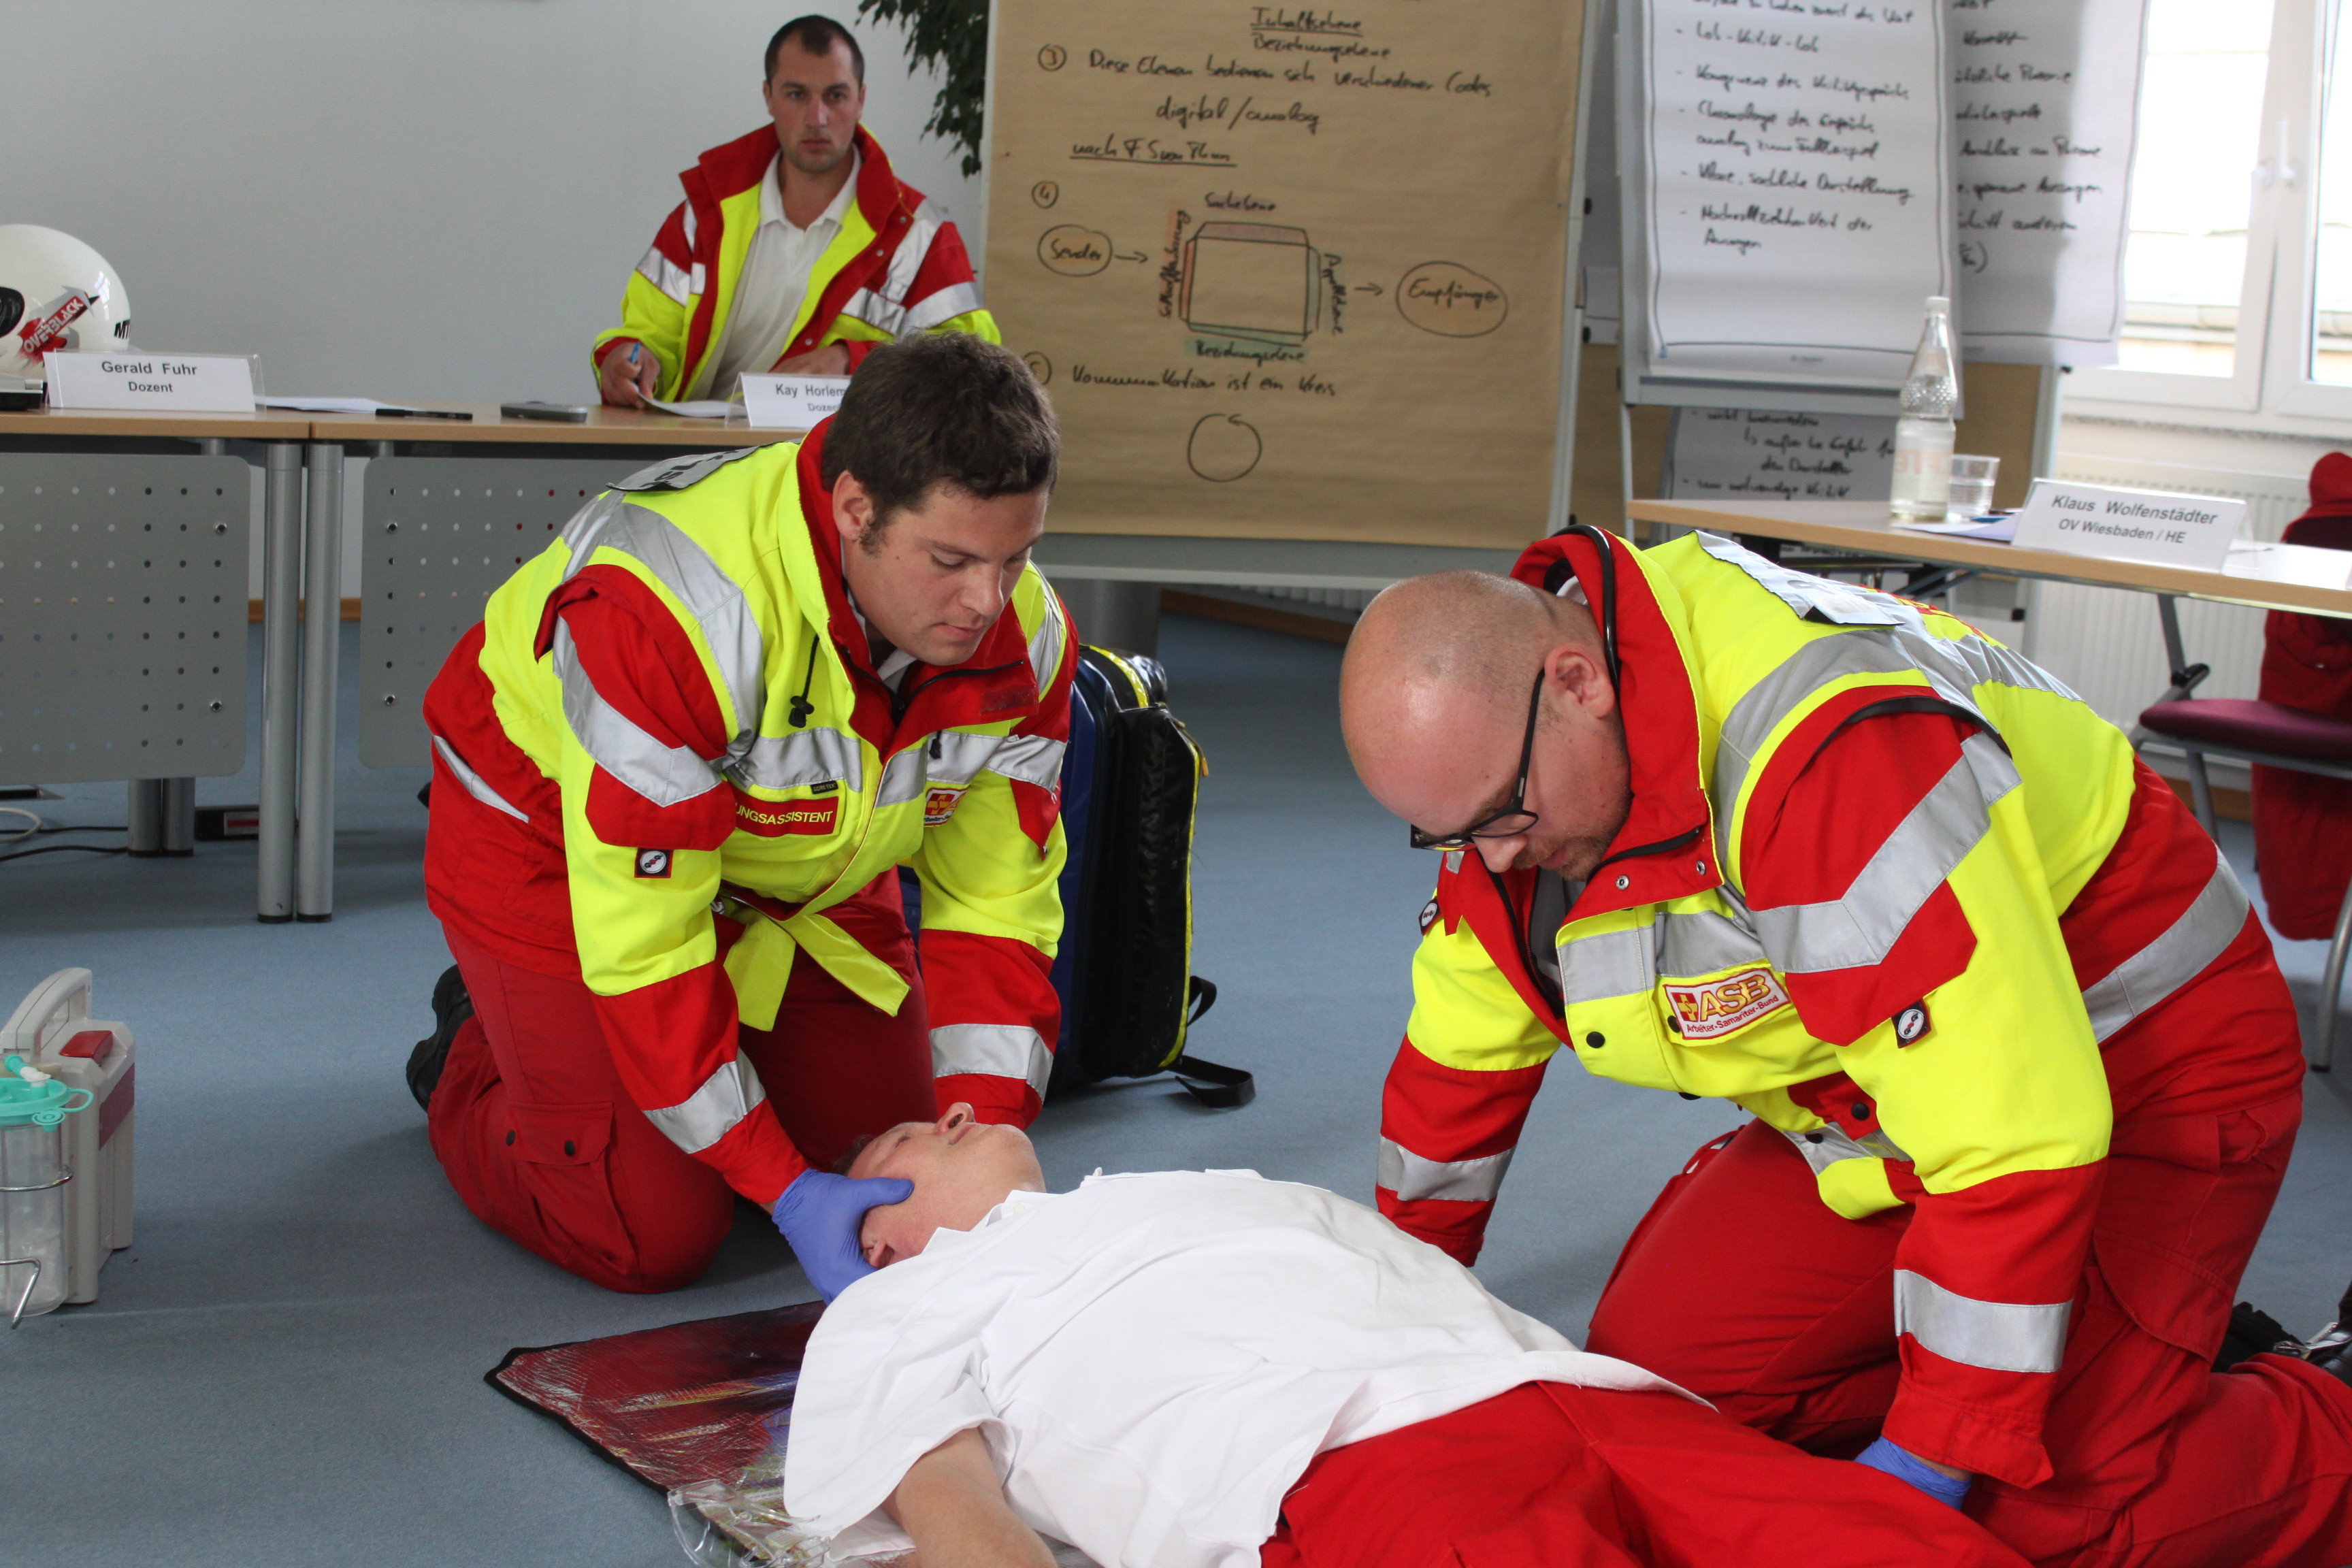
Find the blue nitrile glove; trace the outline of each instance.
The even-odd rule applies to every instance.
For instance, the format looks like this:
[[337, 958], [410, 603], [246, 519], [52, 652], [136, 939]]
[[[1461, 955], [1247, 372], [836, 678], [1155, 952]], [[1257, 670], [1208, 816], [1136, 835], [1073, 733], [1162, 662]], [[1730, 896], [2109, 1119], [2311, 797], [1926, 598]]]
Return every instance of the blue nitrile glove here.
[[1961, 1506], [1972, 1485], [1972, 1478], [1955, 1479], [1943, 1475], [1904, 1448], [1882, 1436], [1855, 1458], [1857, 1462], [1880, 1470], [1907, 1483], [1940, 1501], [1957, 1509]]
[[858, 1231], [868, 1209], [905, 1202], [914, 1191], [911, 1182], [892, 1178], [858, 1179], [812, 1170], [803, 1173], [786, 1188], [774, 1205], [772, 1215], [814, 1285], [828, 1303], [856, 1280], [875, 1271], [862, 1258]]

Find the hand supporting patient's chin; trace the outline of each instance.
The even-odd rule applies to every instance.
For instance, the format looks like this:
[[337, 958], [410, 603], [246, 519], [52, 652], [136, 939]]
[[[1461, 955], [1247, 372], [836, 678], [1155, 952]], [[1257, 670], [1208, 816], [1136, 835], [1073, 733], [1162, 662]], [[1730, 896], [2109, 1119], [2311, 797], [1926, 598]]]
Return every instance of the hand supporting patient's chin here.
[[971, 1230], [1014, 1190], [1045, 1191], [1043, 1177], [1028, 1138], [1018, 1127], [981, 1122], [969, 1105], [958, 1103], [933, 1123], [905, 1122], [877, 1137], [857, 1153], [847, 1173], [856, 1177], [894, 1176], [912, 1182], [915, 1191], [906, 1202], [868, 1210], [860, 1230], [860, 1248], [866, 1261], [877, 1269], [923, 1253], [939, 1229]]

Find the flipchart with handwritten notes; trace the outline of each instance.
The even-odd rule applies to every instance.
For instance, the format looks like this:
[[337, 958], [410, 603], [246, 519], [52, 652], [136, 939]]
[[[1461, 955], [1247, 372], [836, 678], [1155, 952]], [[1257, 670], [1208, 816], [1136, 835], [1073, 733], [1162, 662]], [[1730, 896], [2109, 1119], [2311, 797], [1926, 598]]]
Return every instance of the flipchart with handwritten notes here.
[[2146, 0], [1947, 0], [1957, 239], [1961, 284], [1957, 323], [1969, 358], [2084, 367], [2113, 363], [2122, 316], [2122, 258], [2126, 231], [2126, 181], [2132, 160]]
[[1063, 426], [1066, 457], [1049, 525], [1060, 530], [1510, 546], [1542, 533], [1550, 507], [1561, 374], [1567, 228], [1581, 37], [1580, 0], [1490, 0], [1474, 8], [1392, 0], [1328, 6], [1095, 0], [999, 0], [992, 43], [986, 296], [1006, 339], [1046, 384]]
[[1629, 0], [1623, 24], [1633, 31], [1623, 160], [1638, 226], [1628, 283], [1643, 331], [1633, 344], [1658, 371], [1790, 385], [1899, 384], [1917, 341], [1926, 297], [1952, 292], [1951, 187], [1943, 105], [1948, 51], [1941, 9], [1929, 0]]

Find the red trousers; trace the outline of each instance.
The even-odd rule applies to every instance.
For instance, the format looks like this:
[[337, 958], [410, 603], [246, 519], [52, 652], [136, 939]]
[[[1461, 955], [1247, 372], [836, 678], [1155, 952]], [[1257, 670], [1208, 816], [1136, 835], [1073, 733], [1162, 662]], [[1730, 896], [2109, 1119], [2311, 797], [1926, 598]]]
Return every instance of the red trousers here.
[[[619, 1080], [585, 984], [512, 965], [451, 931], [447, 937], [477, 1012], [457, 1034], [428, 1106], [430, 1143], [465, 1204], [484, 1223], [561, 1268], [615, 1291], [663, 1292], [690, 1283], [705, 1269], [733, 1222], [733, 1196], [719, 1174], [675, 1146], [634, 1104]], [[767, 1089], [767, 1106], [810, 1163], [824, 1169], [858, 1137], [938, 1114], [923, 992], [917, 978], [896, 1017], [880, 1013], [805, 956], [794, 963], [773, 1031], [740, 1030], [740, 1042]]]
[[1457, 1412], [1320, 1455], [1285, 1499], [1281, 1527], [1261, 1550], [1262, 1568], [1854, 1568], [1933, 1563], [1939, 1568], [2020, 1568], [2020, 1559], [1968, 1520], [1900, 1481], [1862, 1466], [1810, 1457], [1675, 1394], [1533, 1383]]
[[[2352, 1560], [2352, 1390], [2299, 1362], [2263, 1354], [2228, 1374], [2211, 1372], [2235, 1286], [2279, 1186], [2301, 1113], [2300, 1091], [2253, 1110], [2116, 1127], [2084, 1292], [2079, 1296], [2044, 1436], [2056, 1477], [2031, 1489], [1978, 1479], [1967, 1511], [2034, 1563], [2114, 1568], [2336, 1568]], [[1759, 1430], [1818, 1453], [1852, 1454], [1874, 1436], [1898, 1382], [1890, 1271], [1907, 1207], [1849, 1222], [1822, 1205], [1811, 1172], [1783, 1136], [1759, 1121], [1705, 1147], [1656, 1200], [1622, 1254], [1592, 1320], [1589, 1348], [1652, 1368]]]

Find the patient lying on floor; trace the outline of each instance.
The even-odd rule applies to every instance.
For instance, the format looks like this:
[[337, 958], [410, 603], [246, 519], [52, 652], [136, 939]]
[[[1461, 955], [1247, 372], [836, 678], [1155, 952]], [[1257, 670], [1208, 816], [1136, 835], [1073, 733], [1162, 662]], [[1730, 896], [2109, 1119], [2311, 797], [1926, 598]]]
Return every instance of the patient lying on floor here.
[[1861, 1466], [1811, 1458], [1739, 1426], [1637, 1366], [1589, 1353], [1487, 1293], [1469, 1272], [1365, 1207], [1319, 1189], [1231, 1171], [1093, 1176], [1070, 1194], [1048, 1194], [1027, 1138], [956, 1107], [937, 1122], [899, 1125], [860, 1152], [850, 1173], [910, 1180], [909, 1200], [868, 1213], [861, 1240], [877, 1271], [837, 1298], [808, 1344], [784, 1463], [788, 1506], [846, 1553], [915, 1549], [928, 1562], [1047, 1568], [1042, 1531], [1112, 1568], [1281, 1568], [1464, 1560], [1489, 1568], [1649, 1563], [2021, 1564], [1970, 1522], [1897, 1480]]

